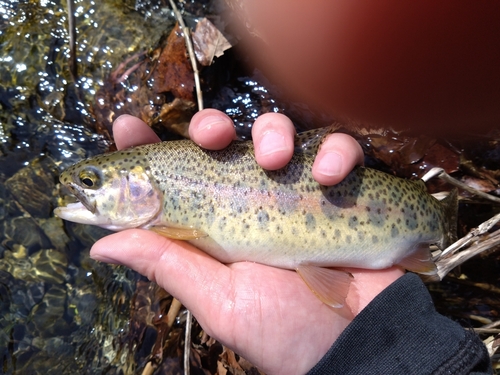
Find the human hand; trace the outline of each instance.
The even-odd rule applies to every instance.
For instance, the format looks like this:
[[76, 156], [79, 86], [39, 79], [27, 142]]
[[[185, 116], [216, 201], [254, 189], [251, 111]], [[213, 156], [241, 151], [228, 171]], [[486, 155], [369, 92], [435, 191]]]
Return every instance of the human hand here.
[[[294, 271], [275, 268], [251, 262], [241, 262], [224, 265], [186, 242], [169, 240], [150, 231], [135, 229], [116, 233], [100, 240], [92, 248], [91, 255], [95, 260], [126, 265], [156, 282], [174, 296], [190, 310], [207, 333], [269, 374], [298, 374], [307, 372], [320, 360], [340, 334], [360, 311], [378, 294], [404, 273], [398, 267], [376, 271], [370, 270], [348, 269], [354, 275], [344, 308], [333, 309], [319, 301]], [[266, 114], [257, 118], [252, 132], [256, 146], [256, 160], [265, 168], [276, 169], [286, 165], [293, 152], [293, 125], [284, 115]], [[350, 137], [333, 133], [322, 145], [313, 168], [315, 178], [326, 185], [341, 181], [354, 165], [362, 163], [362, 153], [358, 144]], [[225, 147], [235, 136], [231, 120], [219, 111], [207, 109], [198, 113], [191, 122], [190, 135], [195, 142], [206, 148], [217, 149]], [[119, 149], [145, 143], [158, 142], [158, 137], [141, 120], [128, 116], [121, 116], [114, 124], [115, 141]], [[324, 169], [322, 161], [331, 159], [333, 166]]]

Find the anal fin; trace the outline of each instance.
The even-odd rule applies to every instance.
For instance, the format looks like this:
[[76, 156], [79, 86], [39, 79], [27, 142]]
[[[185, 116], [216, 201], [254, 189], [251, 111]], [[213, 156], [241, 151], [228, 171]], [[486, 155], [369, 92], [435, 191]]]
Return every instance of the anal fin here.
[[162, 226], [155, 226], [148, 229], [154, 232], [170, 239], [181, 240], [192, 240], [201, 238], [207, 236], [207, 234], [201, 230], [190, 228], [178, 228]]
[[437, 268], [432, 258], [431, 252], [428, 246], [423, 246], [418, 248], [408, 256], [400, 261], [398, 265], [410, 271], [421, 274], [426, 275], [433, 276], [437, 275]]
[[297, 272], [312, 292], [324, 303], [335, 308], [339, 308], [343, 307], [346, 299], [350, 284], [353, 276], [347, 272], [305, 264], [301, 264], [296, 269]]

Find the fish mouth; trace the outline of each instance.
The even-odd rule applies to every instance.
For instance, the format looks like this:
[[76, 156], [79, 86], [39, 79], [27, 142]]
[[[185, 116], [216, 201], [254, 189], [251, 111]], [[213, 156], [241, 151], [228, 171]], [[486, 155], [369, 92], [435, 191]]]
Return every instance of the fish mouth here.
[[70, 203], [63, 207], [59, 207], [55, 208], [54, 213], [57, 216], [65, 220], [83, 224], [94, 224], [98, 225], [100, 220], [98, 215], [96, 215], [97, 211], [96, 203], [91, 201], [77, 185], [71, 183], [65, 186], [75, 197], [79, 201], [74, 203]]
[[[79, 202], [77, 202], [78, 204], [79, 203], [94, 215], [97, 213], [96, 201], [92, 202], [82, 190], [79, 186], [73, 183], [69, 183], [67, 187]], [[73, 203], [74, 204], [70, 204], [66, 207], [72, 206], [75, 206], [76, 203]]]
[[54, 214], [60, 218], [67, 220], [84, 224], [88, 224], [89, 220], [96, 217], [80, 202], [71, 203], [64, 207], [58, 207], [54, 209]]

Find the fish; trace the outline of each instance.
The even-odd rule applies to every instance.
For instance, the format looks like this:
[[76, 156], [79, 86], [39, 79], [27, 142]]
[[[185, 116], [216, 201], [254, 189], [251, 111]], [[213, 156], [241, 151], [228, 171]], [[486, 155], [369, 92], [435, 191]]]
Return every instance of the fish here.
[[296, 271], [315, 295], [327, 305], [337, 308], [343, 307], [353, 276], [341, 268], [385, 269], [395, 265], [420, 274], [434, 276], [437, 271], [429, 246], [434, 245], [442, 249], [452, 243], [456, 236], [457, 194], [455, 190], [440, 202], [428, 193], [424, 182], [400, 178], [374, 169], [358, 166], [341, 182], [333, 186], [325, 186], [316, 182], [311, 174], [314, 158], [326, 135], [334, 130], [323, 128], [296, 135], [293, 158], [285, 167], [275, 171], [265, 170], [256, 163], [252, 141], [235, 141], [221, 151], [204, 150], [189, 140], [169, 141], [139, 146], [93, 157], [79, 162], [62, 172], [59, 182], [72, 192], [78, 201], [55, 209], [55, 214], [62, 219], [78, 223], [95, 225], [115, 231], [136, 228], [148, 229], [169, 238], [187, 241], [225, 264], [247, 261]]

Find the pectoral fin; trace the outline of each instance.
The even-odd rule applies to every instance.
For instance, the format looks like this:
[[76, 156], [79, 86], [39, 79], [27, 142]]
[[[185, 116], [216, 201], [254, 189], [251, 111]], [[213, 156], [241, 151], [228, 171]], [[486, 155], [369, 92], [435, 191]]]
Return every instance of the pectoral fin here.
[[429, 247], [419, 247], [412, 253], [407, 257], [401, 260], [398, 264], [402, 267], [410, 271], [421, 274], [426, 275], [433, 276], [437, 275], [437, 268], [433, 260]]
[[346, 272], [332, 269], [305, 264], [300, 264], [296, 270], [306, 284], [311, 290], [321, 301], [330, 306], [335, 308], [339, 308], [343, 307], [349, 289], [350, 283], [352, 279], [352, 275]]
[[183, 240], [192, 240], [208, 236], [204, 231], [191, 228], [177, 228], [161, 226], [154, 226], [149, 229], [154, 232], [170, 239]]

